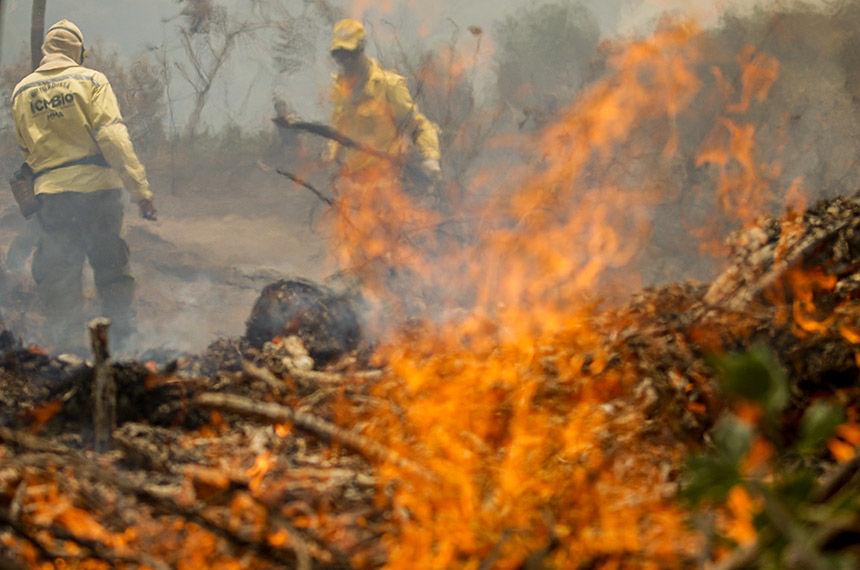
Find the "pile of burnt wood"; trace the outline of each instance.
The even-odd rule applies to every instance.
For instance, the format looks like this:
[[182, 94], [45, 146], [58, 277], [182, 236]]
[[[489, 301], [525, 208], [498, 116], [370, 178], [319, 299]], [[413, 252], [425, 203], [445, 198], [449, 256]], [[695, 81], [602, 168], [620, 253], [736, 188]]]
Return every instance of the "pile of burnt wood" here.
[[[23, 345], [7, 331], [0, 335], [0, 550], [0, 568], [25, 567], [56, 558], [170, 568], [185, 560], [213, 566], [243, 557], [259, 561], [258, 567], [339, 568], [382, 565], [385, 554], [380, 539], [391, 519], [371, 465], [388, 454], [384, 446], [361, 435], [361, 426], [344, 427], [335, 421], [339, 404], [346, 400], [357, 408], [375, 406], [371, 388], [387, 372], [369, 368], [359, 320], [350, 299], [315, 283], [292, 278], [266, 286], [252, 310], [243, 338], [217, 340], [203, 355], [183, 355], [167, 362], [113, 361], [100, 354], [94, 330], [94, 361], [48, 356]], [[843, 389], [860, 404], [856, 350], [860, 335], [860, 201], [838, 199], [821, 203], [800, 216], [765, 219], [733, 236], [730, 267], [711, 284], [682, 283], [641, 291], [625, 305], [594, 316], [612, 358], [598, 374], [627, 362], [637, 368], [636, 397], [650, 421], [672, 427], [655, 436], [697, 441], [713, 425], [725, 406], [707, 356], [714, 352], [768, 345], [791, 379], [794, 409], [801, 409], [815, 391]], [[256, 492], [262, 479], [272, 482], [265, 493]]]

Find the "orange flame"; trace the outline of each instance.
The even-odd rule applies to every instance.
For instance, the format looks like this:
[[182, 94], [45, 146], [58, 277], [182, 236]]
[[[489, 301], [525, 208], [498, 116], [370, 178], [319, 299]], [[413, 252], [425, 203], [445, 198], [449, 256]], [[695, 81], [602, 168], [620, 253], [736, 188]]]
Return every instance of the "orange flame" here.
[[[679, 120], [692, 106], [702, 85], [695, 68], [701, 61], [695, 24], [681, 21], [619, 51], [609, 59], [609, 73], [560, 114], [558, 121], [515, 150], [533, 149], [531, 170], [504, 168], [503, 176], [523, 183], [497, 189], [466, 212], [478, 227], [464, 237], [450, 237], [437, 228], [443, 213], [424, 205], [401, 186], [397, 169], [382, 167], [344, 182], [333, 222], [338, 262], [362, 280], [366, 300], [392, 323], [396, 318], [423, 317], [422, 325], [394, 326], [376, 356], [386, 362], [389, 376], [374, 388], [381, 401], [392, 403], [365, 420], [366, 434], [432, 471], [439, 478], [424, 478], [390, 463], [378, 466], [382, 489], [393, 486], [397, 531], [386, 537], [389, 553], [388, 568], [474, 568], [493, 555], [501, 568], [514, 568], [558, 537], [565, 537], [564, 548], [546, 554], [548, 566], [574, 569], [587, 559], [603, 559], [609, 568], [634, 558], [663, 569], [681, 566], [680, 555], [695, 552], [699, 539], [685, 528], [684, 512], [673, 503], [660, 466], [677, 462], [677, 455], [642, 438], [643, 412], [621, 405], [639, 379], [630, 365], [613, 363], [592, 320], [595, 290], [609, 290], [611, 272], [621, 273], [642, 251], [642, 243], [651, 231], [652, 210], [662, 199], [658, 184], [638, 176], [637, 165], [617, 164], [616, 155], [642, 123], [661, 125], [660, 136], [647, 142], [658, 148], [654, 161], [668, 162], [680, 147]], [[767, 95], [779, 68], [767, 55], [748, 49], [740, 57], [742, 87], [738, 102], [729, 103], [697, 160], [697, 166], [711, 165], [719, 175], [718, 207], [742, 221], [752, 220], [772, 200], [779, 164], [763, 164], [757, 155], [756, 131], [738, 115]], [[484, 171], [471, 188], [497, 179], [496, 173]], [[735, 508], [748, 511], [748, 497], [735, 496]], [[827, 287], [827, 276], [815, 275], [810, 287]], [[809, 327], [814, 310], [800, 302]], [[466, 70], [455, 66], [446, 72], [457, 78]], [[759, 449], [751, 464], [761, 460], [768, 450]]]
[[271, 453], [265, 452], [257, 456], [254, 465], [247, 470], [245, 474], [250, 478], [249, 487], [253, 492], [260, 488], [263, 479], [270, 470], [272, 466], [272, 457]]

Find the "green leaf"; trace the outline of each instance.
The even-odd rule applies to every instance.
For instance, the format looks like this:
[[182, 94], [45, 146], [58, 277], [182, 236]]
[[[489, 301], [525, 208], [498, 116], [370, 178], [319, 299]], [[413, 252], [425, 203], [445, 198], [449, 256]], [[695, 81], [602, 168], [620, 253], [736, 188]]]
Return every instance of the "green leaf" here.
[[717, 425], [712, 429], [711, 436], [714, 443], [717, 448], [720, 455], [728, 462], [737, 464], [748, 451], [751, 447], [753, 434], [752, 429], [747, 423], [743, 422], [733, 415], [726, 415], [718, 421]]
[[801, 439], [798, 445], [799, 451], [808, 453], [817, 449], [830, 437], [835, 433], [836, 428], [847, 420], [846, 412], [843, 406], [826, 400], [817, 400], [805, 412], [800, 425]]
[[784, 539], [780, 538], [771, 543], [769, 546], [761, 555], [760, 570], [785, 570], [785, 565], [782, 554], [785, 549]]
[[814, 474], [808, 470], [804, 469], [800, 469], [791, 473], [783, 473], [781, 482], [776, 486], [776, 494], [787, 507], [792, 508], [796, 508], [806, 502], [816, 483], [816, 478]]
[[730, 489], [742, 481], [738, 465], [740, 461], [750, 449], [753, 435], [751, 427], [731, 414], [722, 418], [713, 429], [711, 434], [717, 453], [713, 455], [704, 454], [693, 456], [687, 459], [686, 466], [689, 477], [688, 482], [681, 493], [695, 505], [706, 498], [719, 502], [725, 501]]
[[830, 570], [856, 570], [857, 566], [857, 559], [848, 554], [836, 552], [837, 553], [822, 553], [819, 558], [823, 568], [827, 568]]
[[686, 463], [689, 479], [682, 489], [682, 495], [694, 505], [696, 505], [705, 499], [711, 499], [717, 502], [722, 502], [726, 500], [729, 490], [742, 481], [736, 464], [725, 459], [702, 455], [689, 457]]
[[753, 525], [757, 532], [760, 533], [771, 525], [771, 521], [767, 513], [762, 511], [754, 514], [752, 518], [753, 520]]
[[709, 358], [710, 364], [715, 367], [719, 374], [725, 391], [740, 398], [761, 404], [767, 413], [772, 414], [778, 413], [788, 401], [789, 394], [788, 381], [784, 371], [770, 351], [764, 348], [757, 348], [750, 351], [729, 355], [724, 358]]

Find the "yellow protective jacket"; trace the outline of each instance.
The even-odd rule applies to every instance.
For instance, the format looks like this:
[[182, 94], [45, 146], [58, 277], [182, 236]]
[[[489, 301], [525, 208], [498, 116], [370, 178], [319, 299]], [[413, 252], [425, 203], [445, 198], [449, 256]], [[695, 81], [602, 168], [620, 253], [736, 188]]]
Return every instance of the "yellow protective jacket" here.
[[[401, 76], [383, 69], [370, 57], [371, 63], [367, 79], [363, 85], [353, 87], [341, 76], [335, 77], [331, 94], [333, 109], [331, 124], [333, 128], [357, 142], [392, 156], [396, 159], [402, 157], [412, 143], [423, 159], [440, 159], [438, 128], [420, 112], [409, 93], [405, 79]], [[333, 141], [329, 146], [328, 152], [332, 159], [341, 159], [345, 173], [354, 173], [379, 163], [380, 158], [351, 148], [345, 148]]]
[[120, 112], [116, 96], [104, 74], [82, 66], [72, 59], [60, 54], [50, 54], [45, 57], [37, 70], [23, 79], [13, 90], [12, 107], [18, 142], [26, 161], [36, 174], [35, 194], [49, 194], [69, 191], [88, 192], [125, 187], [136, 201], [152, 198], [144, 168], [135, 153]]

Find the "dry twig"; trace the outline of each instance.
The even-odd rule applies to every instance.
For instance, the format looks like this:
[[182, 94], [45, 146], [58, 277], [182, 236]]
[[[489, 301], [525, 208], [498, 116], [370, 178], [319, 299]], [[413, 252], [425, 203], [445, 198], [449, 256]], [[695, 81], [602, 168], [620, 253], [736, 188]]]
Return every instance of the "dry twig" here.
[[372, 461], [380, 463], [392, 463], [429, 479], [437, 478], [434, 473], [402, 456], [396, 452], [360, 434], [346, 430], [318, 417], [306, 413], [298, 412], [288, 407], [272, 403], [260, 402], [239, 396], [217, 393], [204, 393], [195, 398], [194, 403], [202, 407], [232, 413], [246, 417], [262, 419], [274, 423], [291, 423], [296, 427], [327, 441], [334, 441]]

